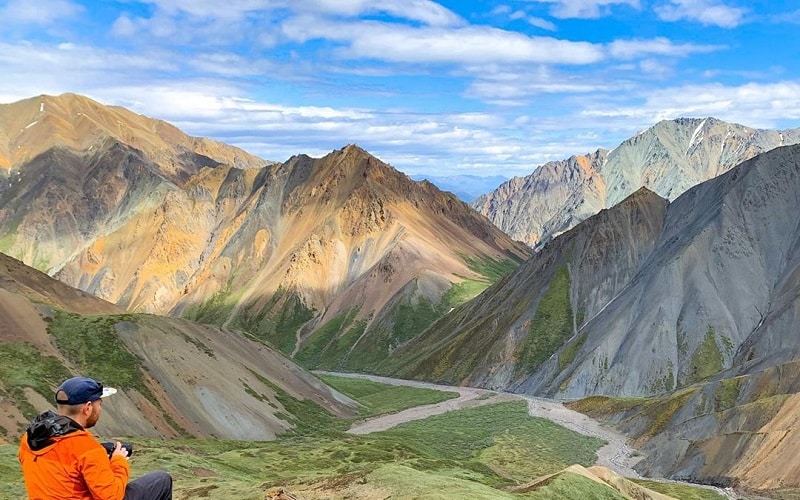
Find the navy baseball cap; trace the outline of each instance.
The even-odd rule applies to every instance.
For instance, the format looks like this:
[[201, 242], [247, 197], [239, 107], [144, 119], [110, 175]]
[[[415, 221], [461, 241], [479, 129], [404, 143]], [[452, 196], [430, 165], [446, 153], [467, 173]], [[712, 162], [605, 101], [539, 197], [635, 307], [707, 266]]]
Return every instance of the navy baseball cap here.
[[64, 381], [58, 389], [55, 395], [56, 404], [67, 405], [75, 405], [93, 401], [109, 396], [117, 392], [116, 388], [104, 387], [103, 384], [91, 378], [85, 377], [74, 377]]

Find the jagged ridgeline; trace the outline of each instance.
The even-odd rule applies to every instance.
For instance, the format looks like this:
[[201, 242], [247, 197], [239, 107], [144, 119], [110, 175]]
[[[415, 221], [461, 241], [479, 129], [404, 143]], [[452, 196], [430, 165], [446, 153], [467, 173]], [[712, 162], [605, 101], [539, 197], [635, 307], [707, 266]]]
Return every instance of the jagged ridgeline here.
[[671, 201], [690, 188], [725, 172], [744, 161], [771, 149], [800, 142], [800, 129], [779, 131], [755, 129], [710, 118], [700, 119], [682, 118], [663, 121], [625, 141], [612, 150], [600, 149], [593, 153], [573, 156], [565, 160], [550, 162], [538, 168], [527, 177], [514, 178], [472, 203], [473, 207], [514, 238], [539, 249], [543, 244], [603, 209], [612, 207], [643, 186]]
[[800, 487], [800, 465], [792, 458], [798, 443], [796, 435], [800, 356], [800, 246], [800, 145], [773, 149], [691, 189], [671, 203], [645, 188], [544, 245], [536, 255], [475, 299], [454, 310], [391, 356], [392, 372], [407, 377], [469, 384], [532, 394], [571, 398], [595, 396], [576, 405], [582, 411], [602, 416], [637, 438], [648, 454], [643, 471], [765, 490]]
[[275, 347], [310, 367], [369, 369], [380, 364], [394, 348], [412, 338], [452, 308], [477, 294], [530, 256], [529, 249], [511, 239], [455, 197], [426, 182], [416, 182], [354, 145], [317, 159], [297, 155], [283, 164], [269, 163], [227, 145], [187, 136], [168, 124], [70, 94], [54, 97], [43, 96], [0, 107], [0, 250], [71, 285], [132, 311], [172, 315], [235, 329]]

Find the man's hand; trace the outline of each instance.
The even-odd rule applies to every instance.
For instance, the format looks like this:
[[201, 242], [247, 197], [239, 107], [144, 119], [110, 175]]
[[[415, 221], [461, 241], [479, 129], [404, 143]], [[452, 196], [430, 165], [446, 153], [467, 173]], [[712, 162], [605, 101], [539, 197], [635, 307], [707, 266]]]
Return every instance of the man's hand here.
[[128, 451], [127, 449], [122, 447], [122, 443], [118, 441], [117, 441], [115, 445], [114, 451], [112, 452], [112, 456], [117, 455], [121, 456], [124, 458], [128, 459], [129, 455]]

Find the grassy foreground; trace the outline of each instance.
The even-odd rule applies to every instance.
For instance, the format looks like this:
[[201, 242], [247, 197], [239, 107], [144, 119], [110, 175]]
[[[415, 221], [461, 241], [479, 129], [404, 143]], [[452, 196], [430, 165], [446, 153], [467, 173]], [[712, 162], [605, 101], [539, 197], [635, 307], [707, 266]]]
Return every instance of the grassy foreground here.
[[[175, 479], [175, 499], [263, 499], [270, 488], [283, 487], [304, 499], [331, 498], [426, 498], [430, 499], [481, 498], [619, 498], [609, 489], [578, 476], [567, 475], [539, 491], [523, 494], [508, 494], [506, 487], [530, 481], [544, 474], [554, 473], [574, 463], [592, 465], [602, 441], [577, 434], [543, 419], [528, 417], [526, 404], [520, 400], [452, 412], [405, 424], [383, 432], [361, 436], [349, 435], [339, 431], [341, 424], [271, 442], [246, 442], [188, 439], [165, 441], [132, 439], [137, 450], [131, 462], [133, 478], [158, 468], [169, 471]], [[325, 376], [325, 381], [364, 404], [364, 415], [391, 411], [450, 398], [452, 393], [382, 385], [366, 381]], [[0, 444], [0, 499], [24, 499], [24, 489], [16, 457], [17, 444]]]

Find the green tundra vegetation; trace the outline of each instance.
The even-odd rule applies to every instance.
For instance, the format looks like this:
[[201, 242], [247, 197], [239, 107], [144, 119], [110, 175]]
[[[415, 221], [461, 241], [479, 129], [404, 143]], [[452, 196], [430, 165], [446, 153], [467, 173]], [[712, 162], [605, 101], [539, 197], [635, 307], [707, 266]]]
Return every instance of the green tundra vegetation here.
[[570, 472], [565, 472], [560, 474], [537, 489], [535, 493], [532, 497], [537, 499], [550, 500], [577, 499], [608, 500], [626, 500], [626, 497], [615, 490], [610, 488], [598, 488], [598, 483], [586, 477]]
[[[499, 260], [490, 258], [476, 259], [462, 256], [470, 269], [480, 276], [476, 279], [461, 276], [462, 281], [452, 284], [437, 303], [423, 296], [407, 297], [390, 306], [381, 313], [382, 318], [371, 323], [367, 332], [368, 321], [363, 318], [356, 319], [359, 311], [356, 307], [345, 311], [316, 327], [312, 334], [303, 340], [293, 359], [300, 365], [310, 369], [382, 372], [391, 364], [390, 355], [395, 348], [416, 337], [453, 308], [473, 298], [517, 267], [520, 263], [512, 259]], [[273, 336], [269, 337], [254, 335], [275, 345], [287, 355], [293, 351], [296, 331], [302, 323], [293, 323], [282, 329], [291, 345], [282, 343]], [[240, 318], [231, 325], [235, 328], [244, 326]], [[243, 328], [251, 334], [253, 329]], [[265, 319], [260, 315], [259, 322]]]
[[462, 254], [462, 259], [466, 262], [469, 268], [475, 272], [485, 277], [488, 282], [495, 283], [508, 274], [515, 270], [523, 261], [513, 254], [509, 254], [511, 259], [496, 259], [489, 257], [474, 259]]
[[[259, 302], [246, 305], [233, 319], [229, 325], [232, 329], [240, 331], [252, 338], [267, 343], [287, 355], [291, 354], [295, 347], [297, 330], [314, 317], [314, 310], [307, 308], [299, 296], [280, 288], [265, 304]], [[187, 319], [199, 322], [221, 326], [228, 320], [236, 304], [242, 297], [242, 293], [234, 294], [229, 281], [224, 288], [216, 293], [207, 302], [187, 308], [183, 315]]]
[[294, 350], [296, 342], [296, 333], [299, 328], [314, 317], [314, 310], [307, 307], [299, 296], [280, 288], [265, 306], [258, 303], [249, 305], [234, 318], [230, 326], [234, 329], [240, 330], [255, 338], [270, 344], [286, 355], [290, 355]]
[[[56, 357], [44, 355], [32, 345], [20, 342], [0, 344], [0, 396], [0, 400], [8, 398], [17, 407], [21, 409], [26, 418], [32, 418], [36, 412], [25, 396], [24, 389], [30, 388], [49, 401], [53, 396], [51, 387], [57, 386], [62, 380], [69, 377], [69, 372]], [[0, 433], [7, 434], [18, 429], [4, 429], [0, 426]]]
[[588, 332], [584, 332], [573, 341], [566, 346], [559, 355], [558, 360], [558, 367], [561, 372], [570, 365], [575, 359], [582, 346], [583, 346], [588, 337]]
[[392, 386], [358, 378], [342, 377], [324, 374], [319, 374], [318, 377], [328, 385], [359, 402], [362, 406], [359, 410], [359, 417], [366, 417], [393, 413], [409, 408], [422, 405], [434, 404], [458, 397], [458, 392], [444, 391], [404, 386]]
[[[471, 258], [462, 254], [462, 259], [479, 278], [461, 277], [462, 281], [452, 284], [437, 303], [420, 296], [399, 301], [383, 313], [384, 319], [370, 325], [370, 331], [366, 332], [368, 321], [363, 318], [356, 319], [358, 308], [350, 309], [316, 326], [311, 334], [303, 340], [295, 353], [298, 329], [314, 318], [316, 311], [308, 308], [296, 294], [280, 289], [266, 303], [258, 302], [245, 305], [226, 326], [270, 345], [288, 356], [294, 354], [294, 361], [309, 369], [360, 371], [379, 371], [395, 347], [417, 336], [451, 309], [473, 298], [516, 268], [522, 261], [512, 254], [509, 259]], [[230, 281], [207, 302], [187, 308], [183, 315], [187, 319], [220, 326], [228, 320], [241, 296], [232, 292]]]
[[294, 359], [299, 365], [309, 368], [331, 369], [339, 368], [343, 359], [363, 332], [364, 322], [354, 321], [359, 309], [354, 308], [346, 311], [330, 320], [319, 327], [303, 342]]
[[[560, 470], [576, 462], [586, 466], [594, 464], [596, 450], [605, 443], [599, 439], [580, 435], [545, 420], [528, 416], [526, 402], [519, 401], [487, 405], [448, 413], [400, 425], [387, 431], [365, 435], [351, 435], [344, 432], [353, 422], [320, 416], [325, 412], [309, 412], [310, 408], [289, 405], [287, 409], [306, 424], [273, 442], [254, 442], [189, 439], [162, 441], [131, 438], [138, 450], [131, 462], [133, 478], [157, 468], [169, 471], [175, 479], [175, 498], [262, 499], [270, 488], [282, 487], [305, 498], [329, 497], [456, 498], [523, 498], [546, 499], [566, 498], [619, 499], [613, 490], [573, 474], [563, 474], [539, 490], [517, 494], [508, 493], [508, 488]], [[323, 380], [363, 404], [357, 419], [451, 398], [455, 393], [386, 385], [364, 380], [321, 375]], [[0, 444], [0, 499], [15, 499], [24, 497], [24, 489], [16, 457], [17, 444]], [[683, 496], [679, 498], [721, 498], [717, 496]]]
[[229, 279], [225, 286], [212, 295], [212, 297], [204, 303], [193, 305], [187, 308], [183, 315], [187, 319], [203, 323], [214, 324], [228, 317], [235, 304], [235, 300], [231, 297], [231, 280]]
[[[530, 324], [529, 332], [520, 344], [520, 351], [517, 371], [521, 373], [528, 373], [534, 371], [562, 346], [573, 334], [573, 314], [569, 299], [570, 281], [567, 266], [563, 265], [558, 267], [547, 289], [540, 300]], [[561, 363], [568, 364], [571, 355], [568, 351]], [[573, 345], [573, 349], [577, 350], [581, 346]]]
[[700, 388], [696, 385], [661, 397], [653, 397], [619, 398], [604, 396], [593, 396], [565, 404], [570, 408], [602, 421], [620, 415], [635, 415], [635, 418], [643, 419], [647, 424], [643, 428], [641, 436], [646, 437], [651, 437], [661, 432], [675, 415]]
[[[259, 375], [263, 383], [271, 385], [294, 428], [273, 442], [248, 442], [182, 438], [168, 441], [126, 438], [135, 443], [138, 452], [132, 461], [133, 478], [155, 468], [168, 470], [176, 480], [176, 498], [218, 498], [263, 499], [267, 489], [280, 486], [310, 498], [350, 491], [347, 495], [448, 498], [556, 498], [560, 497], [614, 498], [613, 492], [595, 484], [594, 494], [585, 493], [589, 484], [578, 476], [566, 475], [536, 493], [512, 494], [507, 489], [577, 463], [588, 466], [596, 461], [596, 450], [604, 443], [596, 438], [582, 436], [543, 419], [529, 417], [524, 401], [489, 404], [410, 422], [382, 432], [362, 436], [345, 433], [355, 421], [456, 397], [456, 393], [386, 385], [359, 379], [320, 375], [323, 381], [362, 404], [355, 419], [336, 419], [312, 402], [296, 400]], [[47, 321], [53, 344], [74, 366], [117, 387], [134, 387], [149, 396], [141, 377], [141, 361], [128, 351], [116, 333], [116, 323], [148, 321], [141, 315], [83, 316], [54, 310]], [[22, 403], [28, 387], [49, 399], [51, 388], [70, 374], [56, 357], [42, 356], [31, 344], [11, 343], [0, 346], [0, 396]], [[17, 441], [21, 429], [0, 429], [7, 442], [0, 441], [0, 499], [24, 498], [24, 489], [16, 457]], [[35, 414], [34, 408], [19, 403], [27, 418]]]
[[709, 324], [704, 338], [692, 356], [689, 365], [686, 382], [689, 384], [704, 380], [717, 373], [723, 369], [723, 355], [717, 343], [715, 328]]
[[715, 411], [723, 411], [734, 407], [739, 396], [740, 386], [745, 379], [744, 377], [734, 377], [720, 380], [714, 392]]
[[[136, 322], [136, 315], [108, 315], [86, 316], [55, 310], [53, 317], [48, 320], [48, 332], [54, 339], [55, 346], [83, 372], [113, 387], [135, 388], [152, 401], [156, 400], [142, 378], [142, 368], [140, 360], [127, 349], [115, 330], [115, 324], [125, 321]], [[128, 368], [121, 371], [119, 367]]]

